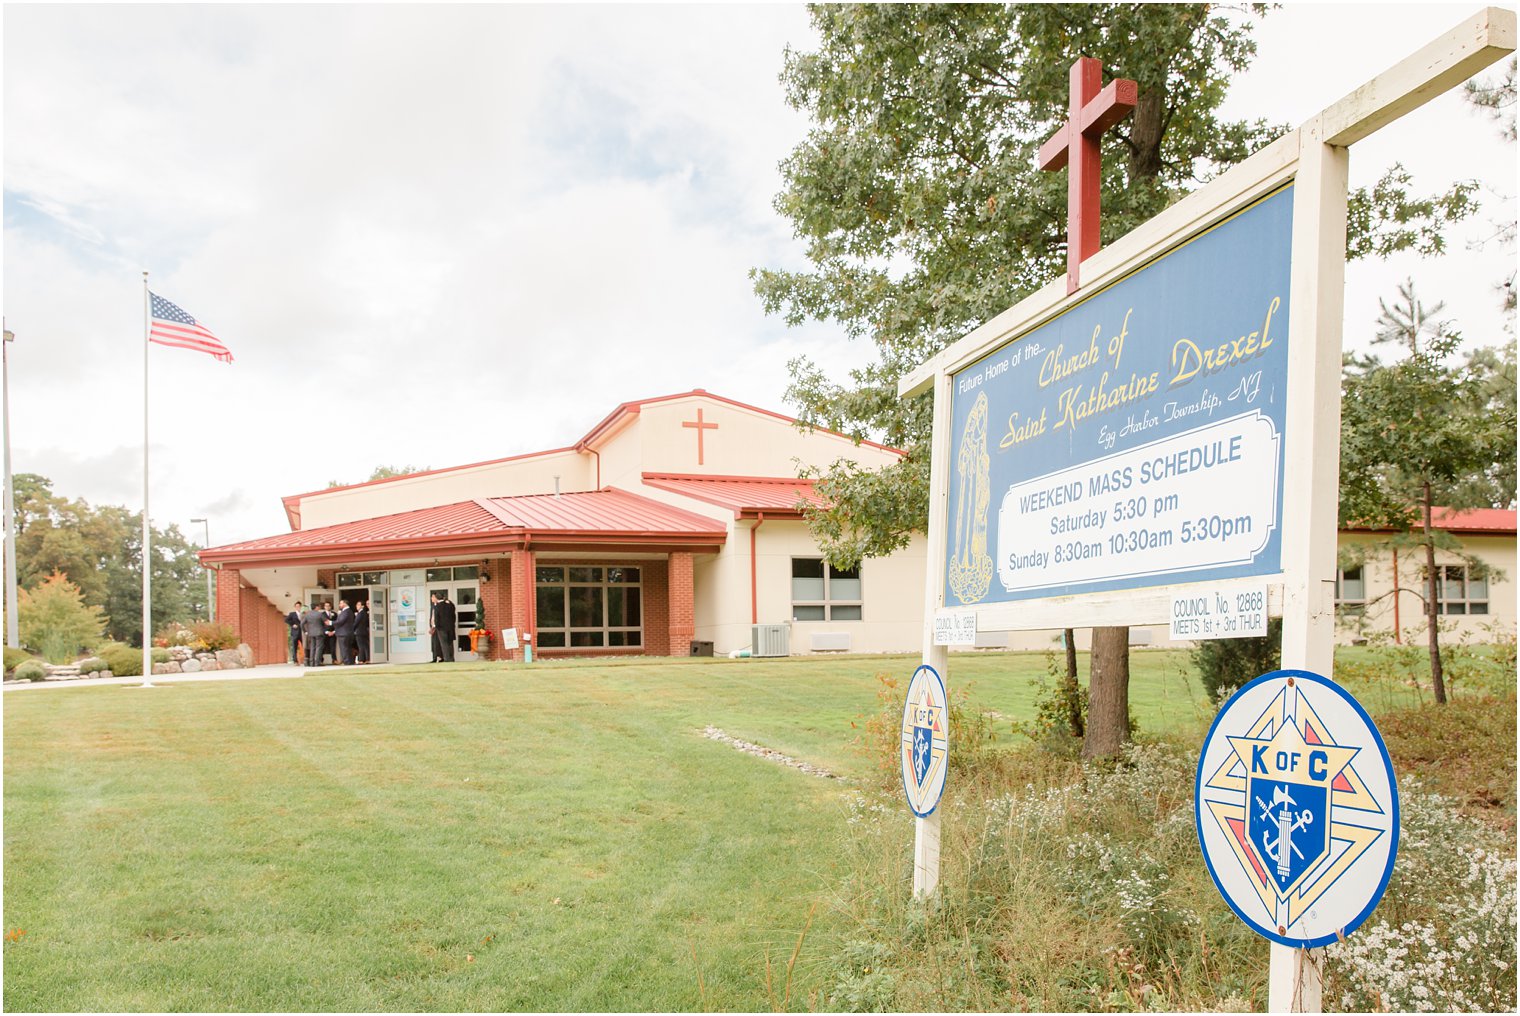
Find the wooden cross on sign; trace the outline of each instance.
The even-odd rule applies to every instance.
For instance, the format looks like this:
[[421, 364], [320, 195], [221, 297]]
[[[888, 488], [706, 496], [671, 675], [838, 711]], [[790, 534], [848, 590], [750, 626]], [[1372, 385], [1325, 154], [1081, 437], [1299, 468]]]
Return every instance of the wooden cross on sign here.
[[682, 421], [682, 428], [694, 428], [697, 432], [698, 465], [704, 465], [705, 461], [703, 437], [703, 432], [708, 429], [718, 429], [719, 424], [703, 421], [703, 410], [699, 407], [696, 412], [696, 421]]
[[1080, 263], [1100, 250], [1100, 140], [1103, 133], [1130, 113], [1137, 103], [1138, 87], [1134, 80], [1116, 79], [1101, 89], [1101, 63], [1093, 58], [1079, 57], [1070, 69], [1070, 115], [1065, 125], [1042, 145], [1038, 153], [1039, 169], [1053, 171], [1068, 166], [1068, 256], [1067, 293], [1073, 293], [1079, 288]]

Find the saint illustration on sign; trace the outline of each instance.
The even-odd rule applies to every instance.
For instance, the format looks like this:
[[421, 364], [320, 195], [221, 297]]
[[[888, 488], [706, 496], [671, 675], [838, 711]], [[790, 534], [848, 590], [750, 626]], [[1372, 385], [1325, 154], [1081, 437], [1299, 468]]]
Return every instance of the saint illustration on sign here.
[[975, 402], [964, 426], [957, 458], [958, 493], [953, 545], [948, 576], [949, 588], [962, 604], [979, 602], [989, 590], [994, 564], [987, 551], [990, 496], [990, 458], [987, 447], [989, 408], [986, 392], [981, 392]]
[[1381, 740], [1354, 699], [1323, 678], [1300, 671], [1283, 671], [1261, 677], [1236, 694], [1220, 713], [1200, 760], [1196, 808], [1199, 835], [1213, 878], [1233, 910], [1258, 932], [1284, 944], [1314, 947], [1350, 933], [1364, 920], [1380, 897], [1392, 867], [1397, 837], [1397, 791]]

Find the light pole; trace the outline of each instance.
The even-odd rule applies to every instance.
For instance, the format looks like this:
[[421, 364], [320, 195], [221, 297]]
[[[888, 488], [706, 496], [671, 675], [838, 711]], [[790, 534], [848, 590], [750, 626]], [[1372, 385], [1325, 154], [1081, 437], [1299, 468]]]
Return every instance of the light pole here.
[[[206, 575], [208, 620], [215, 621], [215, 603], [212, 585], [212, 575], [210, 567], [203, 565]], [[192, 518], [190, 523], [202, 523], [205, 531], [203, 549], [209, 548], [209, 522], [207, 518]]]
[[8, 382], [8, 347], [14, 340], [14, 334], [5, 328], [0, 346], [0, 387], [4, 388], [0, 398], [3, 408], [4, 450], [4, 487], [3, 508], [5, 520], [4, 571], [6, 611], [6, 646], [13, 648], [19, 647], [19, 627], [17, 601], [18, 590], [15, 539], [14, 496], [10, 449]]

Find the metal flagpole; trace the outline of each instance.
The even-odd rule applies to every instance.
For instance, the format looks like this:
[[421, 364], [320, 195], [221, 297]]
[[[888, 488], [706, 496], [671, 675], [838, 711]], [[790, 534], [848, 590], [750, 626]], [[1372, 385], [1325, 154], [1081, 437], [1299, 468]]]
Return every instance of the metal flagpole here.
[[141, 687], [150, 688], [155, 687], [151, 681], [151, 556], [149, 510], [149, 357], [151, 320], [149, 307], [148, 272], [143, 270], [144, 302], [144, 409], [143, 474], [143, 500], [141, 556], [143, 578], [142, 599], [142, 672], [144, 680]]
[[4, 552], [5, 642], [6, 647], [19, 648], [18, 608], [16, 600], [18, 589], [15, 547], [14, 503], [13, 477], [11, 468], [8, 387], [8, 349], [15, 336], [7, 328], [3, 333], [3, 343], [0, 347], [0, 355], [3, 359], [3, 383], [4, 473], [5, 545]]

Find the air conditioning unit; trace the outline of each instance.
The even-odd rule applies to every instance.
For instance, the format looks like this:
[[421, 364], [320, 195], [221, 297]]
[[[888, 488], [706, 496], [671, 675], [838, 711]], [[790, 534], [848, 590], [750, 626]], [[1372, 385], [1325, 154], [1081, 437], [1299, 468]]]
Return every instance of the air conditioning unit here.
[[816, 632], [811, 634], [811, 647], [814, 652], [827, 651], [849, 651], [851, 646], [851, 637], [849, 632]]
[[752, 655], [756, 657], [785, 657], [790, 655], [790, 624], [771, 624], [769, 625], [753, 625], [752, 630]]

